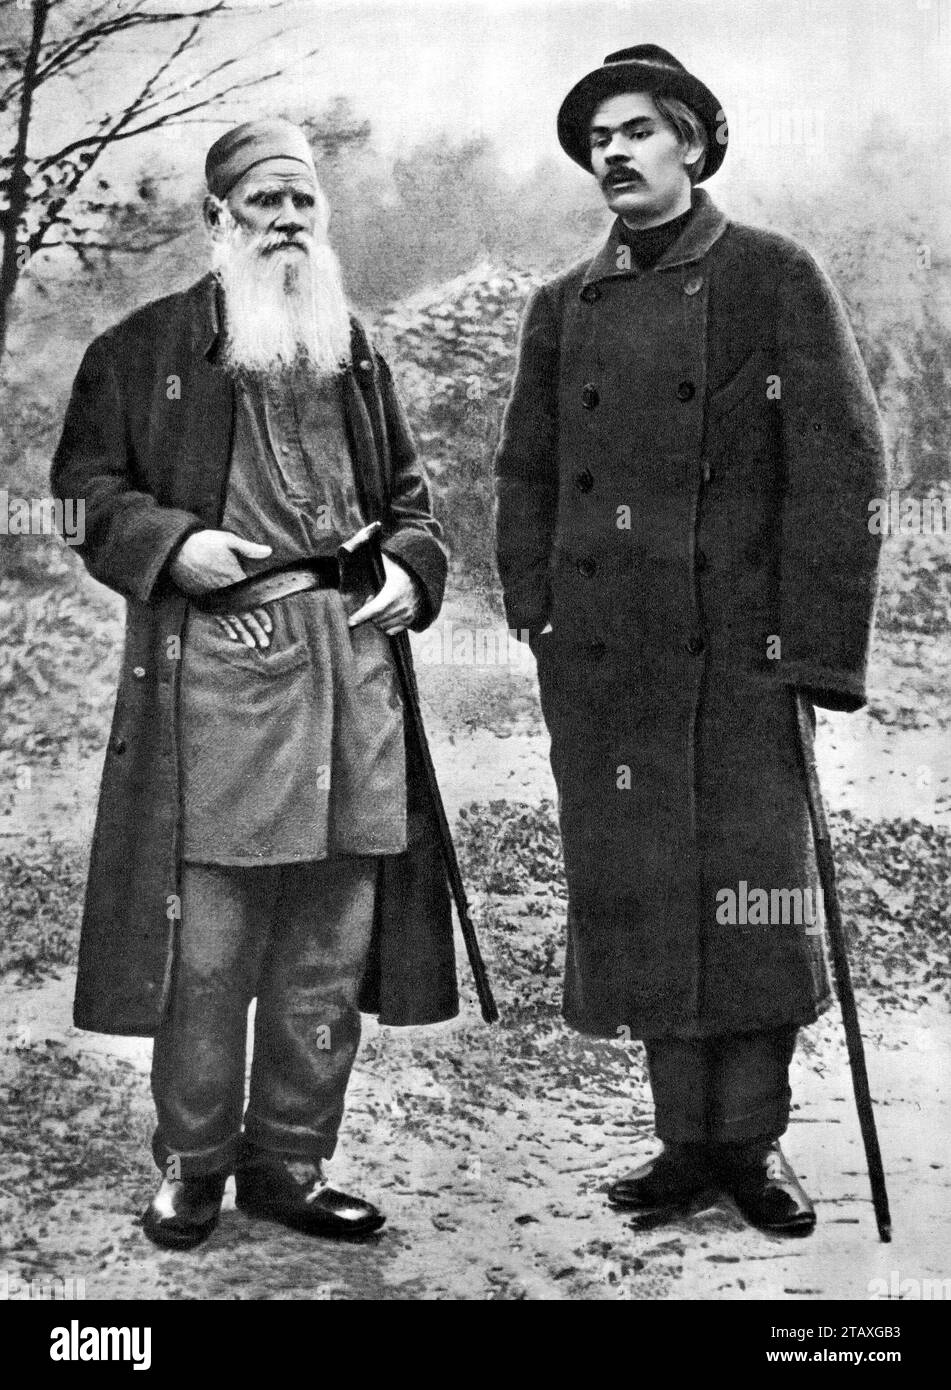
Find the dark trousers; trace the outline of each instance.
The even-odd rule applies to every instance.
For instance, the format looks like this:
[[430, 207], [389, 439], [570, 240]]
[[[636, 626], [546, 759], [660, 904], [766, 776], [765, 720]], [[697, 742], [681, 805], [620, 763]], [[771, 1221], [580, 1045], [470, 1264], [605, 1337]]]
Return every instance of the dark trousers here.
[[[231, 1172], [238, 1163], [264, 1153], [290, 1160], [317, 1160], [332, 1156], [343, 1112], [345, 1091], [360, 1038], [359, 994], [371, 936], [378, 859], [366, 856], [341, 856], [325, 860], [249, 868], [190, 864], [183, 866], [181, 932], [170, 1009], [154, 1042], [152, 1088], [158, 1120], [152, 1147], [157, 1165], [170, 1177]], [[249, 1101], [244, 1113], [248, 1010], [257, 997]]]
[[791, 1094], [787, 1077], [798, 1029], [789, 1028], [768, 1032], [722, 1036], [706, 1040], [645, 1039], [647, 1062], [655, 1109], [655, 1130], [664, 1143], [698, 1143], [731, 1144], [779, 1138], [787, 1128]]

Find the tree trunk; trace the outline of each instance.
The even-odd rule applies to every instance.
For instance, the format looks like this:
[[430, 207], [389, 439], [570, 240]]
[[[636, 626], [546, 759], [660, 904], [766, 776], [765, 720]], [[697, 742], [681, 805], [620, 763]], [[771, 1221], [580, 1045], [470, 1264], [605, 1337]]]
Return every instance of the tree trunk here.
[[8, 187], [7, 207], [0, 216], [0, 229], [3, 239], [2, 256], [0, 260], [0, 366], [5, 355], [11, 302], [22, 268], [17, 241], [17, 233], [27, 206], [29, 181], [26, 170], [28, 140], [36, 76], [49, 8], [49, 0], [33, 0], [31, 40], [24, 68], [16, 141], [13, 151]]

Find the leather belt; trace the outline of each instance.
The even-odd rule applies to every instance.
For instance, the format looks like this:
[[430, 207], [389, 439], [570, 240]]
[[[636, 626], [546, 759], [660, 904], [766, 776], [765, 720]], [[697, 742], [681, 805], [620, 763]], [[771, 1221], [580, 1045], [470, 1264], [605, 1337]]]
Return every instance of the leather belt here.
[[338, 561], [334, 559], [318, 560], [266, 572], [192, 598], [193, 605], [203, 612], [211, 614], [240, 614], [268, 603], [272, 603], [297, 593], [315, 589], [338, 589], [340, 585]]

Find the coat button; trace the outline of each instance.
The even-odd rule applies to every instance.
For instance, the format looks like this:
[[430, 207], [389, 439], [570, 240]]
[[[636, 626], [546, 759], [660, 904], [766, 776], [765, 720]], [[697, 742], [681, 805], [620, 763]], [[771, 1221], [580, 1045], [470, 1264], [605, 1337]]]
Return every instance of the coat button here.
[[702, 287], [703, 281], [701, 276], [692, 276], [684, 282], [683, 291], [685, 295], [692, 296], [697, 294]]
[[583, 407], [588, 410], [594, 409], [599, 403], [600, 398], [597, 390], [593, 384], [588, 383], [583, 386], [581, 393], [581, 402]]
[[600, 297], [600, 289], [595, 285], [585, 285], [581, 291], [581, 297], [584, 302], [589, 303], [595, 303]]
[[113, 752], [120, 755], [126, 751], [127, 744], [125, 739], [120, 736], [114, 736], [110, 742], [110, 746]]
[[362, 372], [367, 373], [372, 371], [372, 362], [368, 359], [362, 359], [359, 363], [359, 368]]
[[135, 679], [140, 680], [144, 679], [146, 674], [145, 668], [141, 666], [135, 666], [132, 673]]
[[676, 391], [677, 398], [682, 402], [688, 402], [694, 397], [696, 388], [693, 382], [686, 380], [679, 382]]
[[578, 560], [577, 565], [578, 572], [585, 578], [592, 578], [596, 572], [597, 568], [596, 562], [590, 558], [585, 558]]
[[593, 475], [590, 470], [584, 469], [576, 475], [574, 482], [577, 489], [583, 493], [587, 493], [592, 490], [594, 483]]
[[705, 552], [701, 549], [697, 549], [695, 553], [695, 567], [698, 572], [704, 571], [707, 567], [708, 563], [708, 559]]
[[704, 649], [704, 641], [702, 636], [698, 634], [693, 634], [688, 640], [686, 644], [688, 652], [692, 655], [698, 655], [702, 653]]

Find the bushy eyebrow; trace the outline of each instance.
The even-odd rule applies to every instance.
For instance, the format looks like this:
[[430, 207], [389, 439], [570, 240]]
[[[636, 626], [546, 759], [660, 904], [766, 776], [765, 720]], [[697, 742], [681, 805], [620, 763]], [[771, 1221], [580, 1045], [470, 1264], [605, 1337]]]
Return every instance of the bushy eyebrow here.
[[316, 202], [316, 196], [313, 190], [306, 185], [278, 183], [270, 186], [266, 185], [256, 189], [247, 195], [247, 202], [256, 203], [274, 195], [289, 191], [294, 197], [306, 197]]
[[616, 131], [624, 131], [643, 128], [647, 126], [655, 126], [656, 118], [649, 116], [637, 116], [623, 122], [616, 126], [598, 125], [592, 125], [590, 129], [590, 135], [612, 134]]

